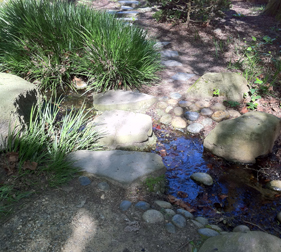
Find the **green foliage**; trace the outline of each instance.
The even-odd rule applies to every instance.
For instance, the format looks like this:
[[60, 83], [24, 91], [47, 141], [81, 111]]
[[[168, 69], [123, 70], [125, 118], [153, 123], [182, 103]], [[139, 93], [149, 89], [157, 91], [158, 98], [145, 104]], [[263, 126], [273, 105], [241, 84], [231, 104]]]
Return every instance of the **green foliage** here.
[[213, 89], [213, 96], [219, 96], [220, 94], [220, 89]]
[[162, 175], [158, 177], [149, 177], [145, 179], [144, 183], [146, 187], [147, 187], [150, 192], [156, 191], [155, 190], [155, 186], [159, 185], [159, 184], [165, 180], [165, 175]]
[[73, 4], [61, 1], [33, 0], [11, 0], [0, 8], [0, 60], [2, 64], [0, 70], [14, 73], [28, 80], [40, 80], [42, 88], [55, 90], [59, 87], [70, 86], [73, 76], [80, 76], [88, 79], [88, 84], [97, 91], [101, 91], [109, 89], [116, 89], [122, 87], [138, 87], [157, 78], [155, 74], [161, 67], [160, 62], [160, 54], [152, 48], [155, 42], [146, 39], [147, 32], [135, 26], [131, 26], [107, 13], [95, 11], [86, 6]]
[[235, 101], [226, 101], [224, 102], [228, 105], [227, 106], [234, 108], [235, 107], [237, 107], [241, 104], [239, 102]]
[[148, 5], [159, 4], [160, 6], [160, 10], [154, 14], [155, 19], [160, 22], [170, 21], [174, 22], [178, 22], [180, 21], [189, 23], [189, 17], [194, 21], [208, 22], [218, 15], [222, 15], [222, 11], [229, 8], [230, 4], [230, 0], [189, 0], [191, 1], [185, 0], [147, 0]]

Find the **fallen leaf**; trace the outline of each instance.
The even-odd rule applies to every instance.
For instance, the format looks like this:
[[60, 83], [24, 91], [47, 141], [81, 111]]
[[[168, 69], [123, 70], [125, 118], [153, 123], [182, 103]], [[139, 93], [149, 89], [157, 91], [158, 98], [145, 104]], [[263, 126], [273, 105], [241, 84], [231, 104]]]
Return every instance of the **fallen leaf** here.
[[159, 151], [161, 157], [165, 157], [167, 155], [166, 150], [163, 149]]
[[242, 114], [244, 114], [248, 112], [248, 110], [246, 106], [244, 107], [240, 110], [241, 115]]
[[7, 159], [8, 157], [9, 162], [18, 162], [18, 158], [19, 154], [16, 152], [10, 152], [6, 154]]
[[183, 198], [187, 198], [188, 196], [188, 194], [182, 191], [178, 191], [177, 194], [178, 197]]
[[175, 197], [171, 195], [170, 196], [169, 194], [168, 199], [171, 204], [174, 204], [190, 212], [191, 212], [191, 213], [196, 211], [197, 210], [193, 209], [186, 204], [188, 203], [184, 203], [182, 200], [178, 199]]
[[27, 169], [32, 170], [36, 170], [38, 163], [35, 162], [25, 161], [23, 165], [23, 169], [26, 170]]
[[228, 195], [219, 195], [219, 196], [222, 200], [228, 197]]

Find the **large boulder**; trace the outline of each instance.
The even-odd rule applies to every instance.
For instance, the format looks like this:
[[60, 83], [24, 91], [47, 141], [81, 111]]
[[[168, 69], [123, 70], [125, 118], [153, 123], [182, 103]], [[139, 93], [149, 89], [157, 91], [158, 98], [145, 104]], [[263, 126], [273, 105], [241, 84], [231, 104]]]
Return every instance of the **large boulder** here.
[[187, 91], [187, 98], [189, 97], [208, 98], [213, 97], [214, 90], [219, 90], [219, 96], [224, 96], [228, 100], [239, 102], [239, 103], [243, 101], [243, 97], [244, 93], [249, 93], [249, 88], [248, 88], [246, 79], [242, 76], [236, 73], [231, 73], [225, 72], [227, 73], [206, 73], [193, 84]]
[[224, 252], [274, 252], [281, 251], [281, 239], [269, 234], [263, 232], [257, 231], [250, 231], [246, 233], [235, 232], [213, 237], [206, 240], [198, 252], [209, 252], [213, 251]]
[[36, 86], [15, 75], [4, 73], [0, 73], [0, 151], [3, 147], [3, 141], [7, 136], [10, 128], [11, 130], [18, 126], [21, 126], [17, 128], [19, 128], [26, 125], [29, 121], [31, 109], [34, 104], [36, 104], [39, 94]]
[[269, 154], [272, 150], [275, 141], [280, 134], [281, 124], [281, 120], [273, 115], [261, 112], [250, 112], [235, 119], [227, 120], [219, 123], [209, 134], [205, 139], [203, 144], [204, 148], [216, 155], [224, 158], [230, 161], [242, 163], [255, 163], [255, 159], [256, 157]]

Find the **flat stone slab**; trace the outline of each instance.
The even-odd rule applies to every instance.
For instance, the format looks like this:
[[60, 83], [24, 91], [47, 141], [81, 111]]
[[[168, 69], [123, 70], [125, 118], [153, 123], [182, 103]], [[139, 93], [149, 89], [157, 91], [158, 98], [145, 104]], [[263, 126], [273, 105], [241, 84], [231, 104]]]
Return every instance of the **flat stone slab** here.
[[102, 177], [109, 180], [111, 182], [117, 184], [122, 187], [126, 188], [134, 182], [142, 181], [148, 176], [154, 175], [158, 176], [165, 173], [166, 169], [162, 161], [162, 159], [159, 155], [152, 153], [143, 152], [127, 151], [116, 150], [110, 151], [96, 151], [80, 150], [70, 154], [68, 157], [69, 159], [74, 161], [74, 165], [81, 168], [85, 172], [88, 174], [92, 174], [98, 177]]
[[138, 111], [144, 111], [150, 107], [152, 105], [157, 102], [157, 98], [153, 96], [141, 93], [134, 92], [130, 91], [124, 91], [120, 90], [114, 91], [112, 90], [107, 92], [93, 95], [93, 104], [94, 108], [100, 111], [111, 110], [115, 110]]
[[118, 2], [120, 5], [120, 7], [125, 5], [126, 6], [130, 6], [134, 8], [139, 5], [139, 1], [118, 1]]
[[2, 138], [4, 139], [8, 136], [9, 128], [12, 129], [17, 126], [25, 126], [29, 122], [30, 118], [30, 114], [32, 106], [36, 104], [38, 99], [40, 96], [38, 92], [37, 87], [33, 84], [17, 76], [10, 74], [4, 73], [0, 73], [0, 151], [4, 143], [3, 144]]
[[99, 140], [98, 144], [109, 147], [112, 147], [120, 145], [125, 145], [144, 142], [147, 141], [150, 136], [152, 136], [152, 120], [150, 116], [144, 114], [131, 112], [120, 110], [113, 110], [111, 111], [106, 111], [101, 115], [97, 116], [93, 121], [96, 125], [96, 130], [105, 135]]

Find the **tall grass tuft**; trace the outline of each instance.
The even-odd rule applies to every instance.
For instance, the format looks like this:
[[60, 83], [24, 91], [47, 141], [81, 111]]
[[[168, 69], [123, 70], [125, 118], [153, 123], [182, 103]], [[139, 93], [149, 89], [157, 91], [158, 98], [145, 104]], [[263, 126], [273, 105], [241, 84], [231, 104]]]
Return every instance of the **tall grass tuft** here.
[[155, 42], [146, 39], [147, 32], [135, 26], [131, 26], [122, 21], [117, 19], [111, 14], [95, 11], [86, 6], [72, 4], [65, 1], [29, 0], [12, 0], [0, 6], [0, 60], [2, 64], [0, 70], [8, 71], [30, 80], [40, 80], [42, 88], [54, 90], [67, 85], [71, 86], [71, 79], [75, 76], [86, 78], [91, 88], [100, 91], [125, 87], [137, 87], [157, 79], [156, 72], [161, 68], [159, 52], [155, 51], [153, 47]]

